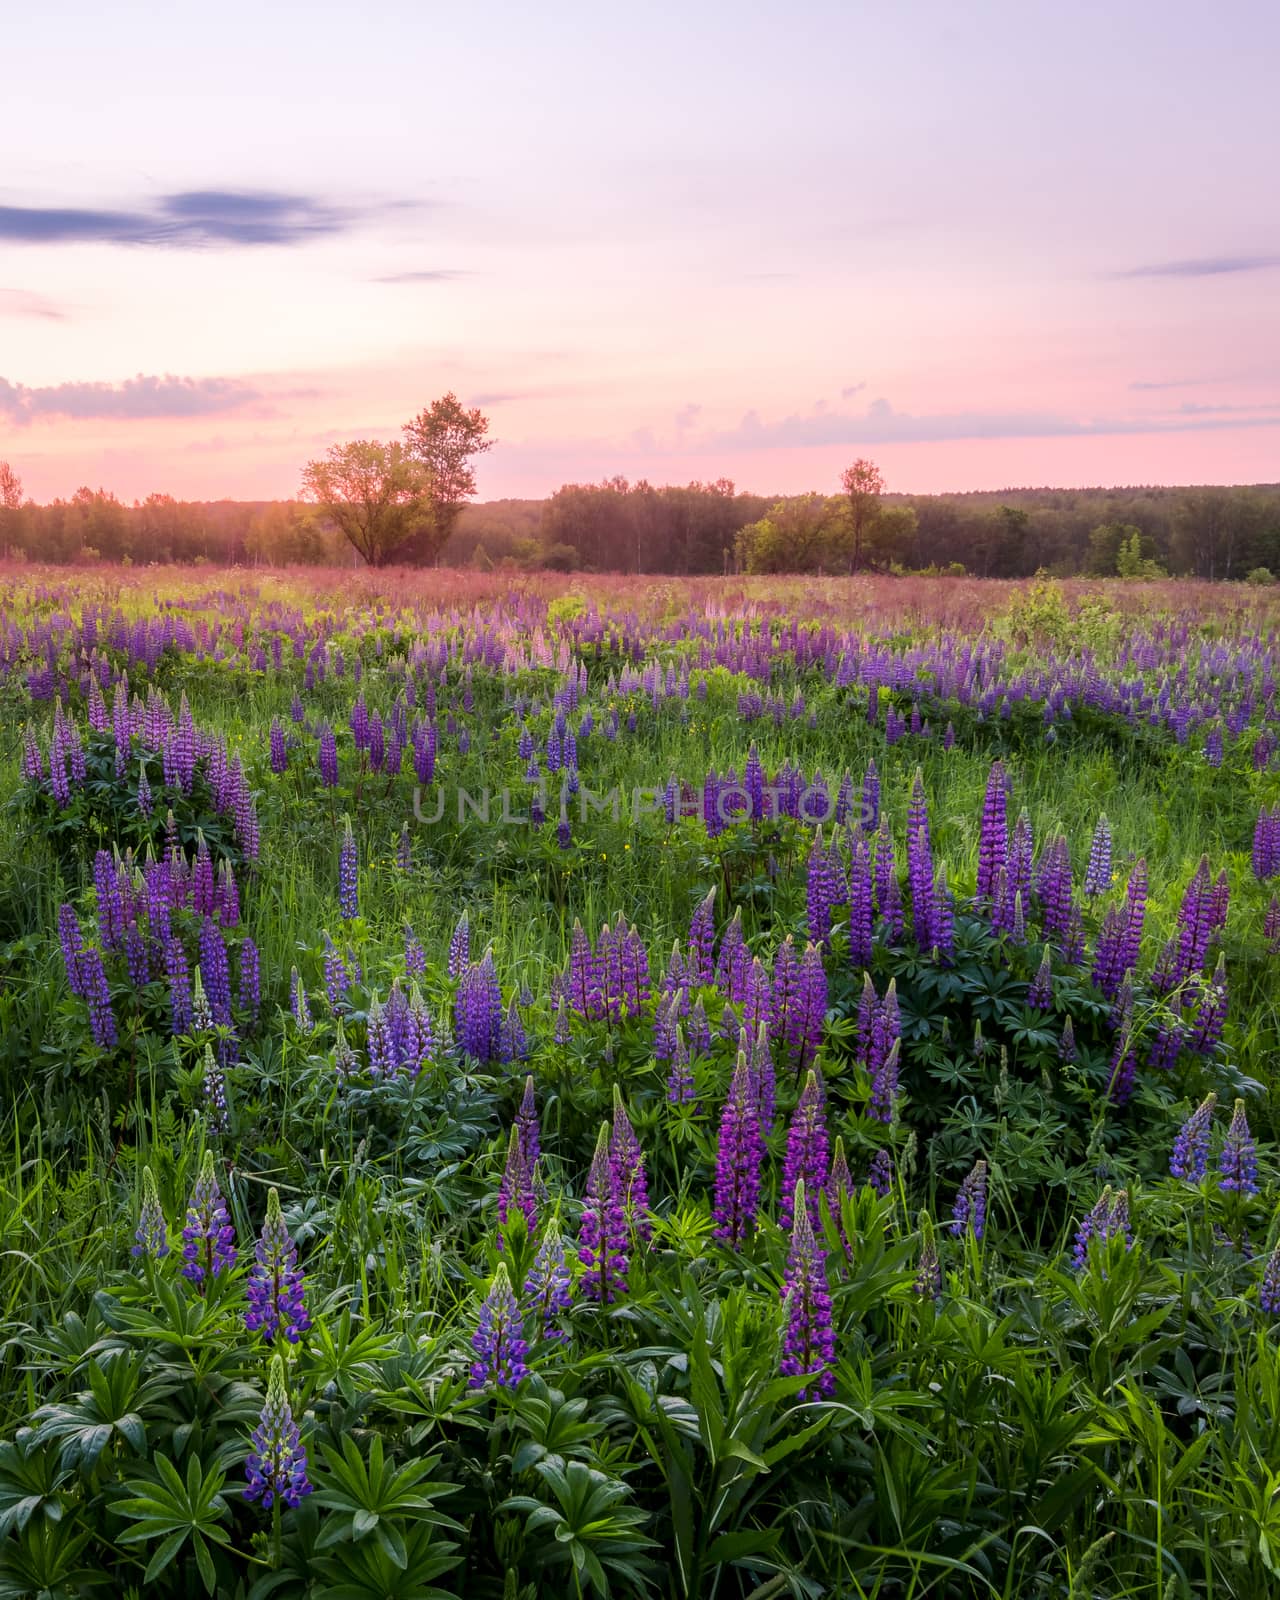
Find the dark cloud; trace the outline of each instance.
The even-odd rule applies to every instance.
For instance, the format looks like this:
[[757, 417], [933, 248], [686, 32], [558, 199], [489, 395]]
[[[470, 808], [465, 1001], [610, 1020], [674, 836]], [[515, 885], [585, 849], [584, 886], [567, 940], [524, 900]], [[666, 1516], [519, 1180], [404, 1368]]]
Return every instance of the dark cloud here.
[[66, 321], [68, 313], [63, 307], [43, 296], [30, 291], [8, 288], [0, 288], [0, 316], [57, 321]]
[[707, 440], [708, 445], [719, 448], [769, 448], [952, 441], [956, 440], [1102, 436], [1209, 430], [1231, 427], [1280, 426], [1280, 409], [1261, 408], [1259, 413], [1216, 418], [1197, 412], [1160, 417], [1104, 418], [1080, 419], [1039, 412], [990, 413], [972, 412], [920, 415], [895, 412], [887, 400], [877, 398], [860, 416], [823, 411], [765, 422], [754, 409], [746, 413], [737, 427]]
[[71, 382], [49, 387], [31, 387], [0, 378], [0, 416], [15, 425], [26, 425], [39, 418], [102, 419], [147, 419], [217, 415], [237, 410], [261, 398], [260, 393], [237, 379], [139, 375], [121, 383]]
[[126, 210], [46, 207], [0, 207], [0, 241], [35, 244], [99, 243], [169, 247], [293, 245], [342, 231], [352, 224], [356, 214], [308, 196], [285, 193], [202, 189], [166, 195], [147, 207]]
[[371, 281], [381, 284], [394, 285], [426, 283], [443, 283], [474, 276], [471, 272], [463, 270], [447, 269], [428, 269], [430, 270], [410, 271], [378, 277]]
[[1170, 261], [1131, 268], [1111, 275], [1121, 279], [1144, 278], [1202, 278], [1280, 269], [1280, 254], [1223, 256]]

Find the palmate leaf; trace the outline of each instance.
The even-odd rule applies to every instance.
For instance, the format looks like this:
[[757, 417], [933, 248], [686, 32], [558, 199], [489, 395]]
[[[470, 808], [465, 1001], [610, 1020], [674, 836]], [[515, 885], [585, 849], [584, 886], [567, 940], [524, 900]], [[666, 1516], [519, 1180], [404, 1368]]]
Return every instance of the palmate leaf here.
[[62, 1465], [91, 1469], [109, 1444], [118, 1438], [132, 1454], [142, 1455], [146, 1448], [146, 1413], [156, 1414], [175, 1386], [154, 1378], [143, 1379], [144, 1356], [138, 1354], [101, 1361], [95, 1357], [87, 1369], [88, 1388], [70, 1401], [43, 1406], [34, 1413], [36, 1443], [56, 1441], [60, 1444]]
[[188, 1461], [185, 1481], [169, 1458], [159, 1454], [154, 1461], [156, 1479], [138, 1478], [129, 1480], [126, 1486], [134, 1498], [118, 1502], [114, 1509], [136, 1523], [121, 1535], [121, 1543], [144, 1543], [158, 1538], [162, 1542], [150, 1557], [143, 1581], [152, 1583], [190, 1539], [198, 1568], [207, 1592], [212, 1593], [217, 1579], [208, 1541], [224, 1546], [230, 1543], [230, 1531], [221, 1525], [229, 1510], [222, 1492], [226, 1472], [217, 1462], [206, 1471], [198, 1455]]

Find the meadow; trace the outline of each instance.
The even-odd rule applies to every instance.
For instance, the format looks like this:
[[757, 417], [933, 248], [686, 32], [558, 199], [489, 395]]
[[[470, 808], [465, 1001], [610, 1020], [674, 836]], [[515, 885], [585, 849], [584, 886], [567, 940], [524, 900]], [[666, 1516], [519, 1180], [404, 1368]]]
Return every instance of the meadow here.
[[950, 579], [620, 579], [443, 572], [7, 568], [0, 606], [0, 1596], [425, 1597], [1022, 1597], [1259, 1600], [1280, 1588], [1280, 1262], [1275, 1054], [1280, 1008], [1280, 601], [1264, 586]]

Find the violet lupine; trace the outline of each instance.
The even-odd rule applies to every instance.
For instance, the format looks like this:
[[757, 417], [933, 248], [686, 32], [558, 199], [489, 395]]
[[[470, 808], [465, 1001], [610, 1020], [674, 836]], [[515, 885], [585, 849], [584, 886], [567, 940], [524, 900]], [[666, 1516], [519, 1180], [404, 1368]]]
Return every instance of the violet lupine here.
[[880, 1199], [886, 1198], [893, 1188], [894, 1176], [892, 1159], [888, 1150], [880, 1147], [874, 1154], [869, 1165], [866, 1183]]
[[1280, 954], [1280, 896], [1273, 896], [1264, 917], [1263, 928], [1263, 936], [1268, 942], [1268, 951], [1273, 954]]
[[423, 976], [426, 972], [426, 958], [424, 949], [411, 926], [406, 925], [405, 932], [404, 955], [405, 972], [408, 977]]
[[206, 1151], [189, 1203], [182, 1232], [184, 1264], [182, 1275], [195, 1284], [202, 1293], [221, 1271], [235, 1264], [235, 1234], [217, 1178], [212, 1150]]
[[984, 1238], [987, 1210], [988, 1167], [985, 1160], [979, 1159], [962, 1182], [953, 1205], [950, 1232], [957, 1237], [967, 1232], [979, 1242]]
[[210, 1131], [217, 1135], [224, 1135], [229, 1129], [229, 1119], [225, 1078], [221, 1065], [215, 1056], [211, 1045], [206, 1044], [202, 1062], [202, 1092], [205, 1111]]
[[1041, 924], [1046, 939], [1063, 940], [1068, 933], [1072, 909], [1072, 872], [1069, 847], [1065, 836], [1061, 834], [1048, 842], [1042, 855], [1036, 887], [1041, 909]]
[[278, 717], [273, 717], [270, 725], [269, 738], [269, 759], [271, 771], [277, 775], [283, 774], [288, 768], [288, 752], [284, 729]]
[[978, 901], [990, 909], [994, 903], [997, 880], [1000, 870], [1007, 865], [1009, 847], [1007, 812], [1008, 784], [1003, 764], [997, 759], [989, 770], [980, 829], [977, 882]]
[[941, 1263], [932, 1221], [926, 1216], [921, 1216], [922, 1242], [916, 1277], [913, 1286], [914, 1292], [922, 1299], [937, 1303], [941, 1300], [943, 1291], [943, 1279]]
[[131, 1254], [135, 1257], [146, 1257], [151, 1260], [160, 1260], [169, 1253], [167, 1221], [160, 1201], [154, 1173], [148, 1166], [143, 1173], [143, 1189], [138, 1222]]
[[811, 1379], [796, 1395], [801, 1402], [818, 1400], [830, 1394], [834, 1387], [835, 1338], [832, 1322], [832, 1304], [825, 1271], [826, 1254], [816, 1241], [812, 1220], [814, 1196], [807, 1193], [804, 1178], [798, 1178], [788, 1200], [788, 1209], [794, 1218], [783, 1289], [784, 1323], [780, 1375]]
[[1254, 873], [1259, 881], [1264, 882], [1280, 873], [1280, 805], [1270, 809], [1264, 808], [1260, 811], [1255, 828], [1252, 850], [1252, 865]]
[[1179, 913], [1177, 937], [1178, 944], [1177, 957], [1170, 975], [1170, 987], [1175, 988], [1202, 970], [1214, 929], [1215, 913], [1214, 896], [1207, 858], [1203, 856], [1184, 894]]
[[1042, 1012], [1051, 1010], [1053, 1003], [1053, 976], [1049, 949], [1046, 945], [1036, 974], [1028, 988], [1027, 1002], [1031, 1008]]
[[524, 1282], [523, 1295], [531, 1310], [538, 1315], [543, 1339], [558, 1339], [568, 1337], [557, 1324], [557, 1319], [570, 1309], [572, 1301], [572, 1277], [566, 1244], [554, 1217], [549, 1224]]
[[755, 1226], [761, 1187], [761, 1166], [764, 1148], [746, 1053], [740, 1050], [729, 1093], [723, 1109], [718, 1133], [714, 1209], [716, 1237], [734, 1246], [741, 1245]]
[[520, 1062], [527, 1059], [529, 1052], [527, 1037], [519, 1009], [517, 997], [513, 994], [500, 1026], [498, 1056], [501, 1061], [508, 1063]]
[[677, 1023], [674, 1029], [673, 1044], [669, 1059], [671, 1063], [667, 1076], [666, 1091], [668, 1101], [673, 1104], [681, 1104], [696, 1101], [696, 1088], [691, 1070], [689, 1049], [686, 1043], [682, 1026]]
[[630, 1229], [636, 1238], [647, 1244], [652, 1238], [644, 1154], [623, 1102], [620, 1087], [615, 1082], [613, 1096], [613, 1116], [609, 1148], [610, 1160], [613, 1166], [615, 1182]]
[[276, 1353], [271, 1357], [267, 1394], [258, 1425], [251, 1434], [251, 1447], [245, 1465], [246, 1486], [243, 1498], [252, 1501], [260, 1501], [264, 1509], [271, 1509], [278, 1500], [295, 1509], [313, 1489], [307, 1475], [308, 1459], [288, 1397], [283, 1357]]
[[1103, 894], [1110, 887], [1112, 875], [1112, 838], [1110, 825], [1106, 815], [1101, 814], [1091, 842], [1084, 884], [1085, 893], [1092, 897]]
[[297, 1025], [303, 1032], [311, 1032], [314, 1027], [306, 990], [296, 967], [291, 968], [290, 990], [292, 1014]]
[[1072, 1255], [1073, 1264], [1077, 1270], [1083, 1270], [1087, 1264], [1094, 1241], [1105, 1247], [1112, 1238], [1123, 1237], [1127, 1248], [1131, 1246], [1132, 1240], [1127, 1192], [1123, 1190], [1113, 1195], [1109, 1184], [1103, 1190], [1093, 1208], [1084, 1218], [1075, 1236]]
[[513, 1126], [509, 1136], [505, 1163], [498, 1190], [497, 1209], [499, 1228], [499, 1248], [506, 1248], [505, 1231], [512, 1216], [518, 1213], [523, 1219], [526, 1236], [532, 1238], [537, 1230], [537, 1204], [534, 1169], [526, 1159], [518, 1127]]
[[[842, 1135], [837, 1135], [824, 1192], [827, 1198], [830, 1213], [835, 1220], [843, 1238], [843, 1227], [840, 1221], [843, 1203], [853, 1192], [853, 1181], [846, 1154]], [[845, 1248], [848, 1253], [849, 1243], [845, 1238]]]
[[807, 864], [807, 907], [809, 939], [818, 945], [824, 943], [829, 939], [833, 909], [843, 898], [838, 860], [834, 845], [829, 849], [825, 843], [821, 825], [817, 828]]
[[[778, 948], [773, 963], [768, 1020], [771, 1033], [781, 1041], [790, 1044], [798, 1040], [802, 1026], [802, 1005], [800, 964], [792, 937], [789, 933]], [[753, 1033], [756, 1022], [744, 1016], [744, 1022]]]
[[1073, 1020], [1068, 1016], [1065, 1021], [1059, 1044], [1059, 1058], [1064, 1063], [1071, 1063], [1076, 1061], [1078, 1052], [1074, 1034]]
[[359, 915], [359, 882], [358, 849], [349, 817], [345, 819], [339, 857], [339, 902], [340, 914], [344, 920], [353, 920]]
[[296, 1344], [311, 1325], [304, 1301], [304, 1276], [297, 1264], [297, 1251], [284, 1222], [278, 1192], [273, 1186], [269, 1191], [265, 1220], [255, 1247], [255, 1259], [246, 1283], [247, 1308], [244, 1321], [248, 1332], [259, 1331], [267, 1342], [272, 1344], [281, 1333], [289, 1344]]
[[1278, 1243], [1268, 1256], [1259, 1286], [1259, 1307], [1264, 1314], [1270, 1317], [1280, 1316], [1280, 1243]]
[[346, 1004], [352, 983], [352, 977], [345, 961], [327, 932], [323, 935], [324, 941], [324, 952], [322, 966], [327, 1000], [331, 1010], [335, 1013]]
[[1234, 1103], [1233, 1114], [1218, 1161], [1219, 1187], [1222, 1191], [1250, 1195], [1258, 1193], [1256, 1146], [1248, 1123], [1244, 1100], [1237, 1097]]
[[331, 726], [325, 725], [320, 729], [318, 752], [318, 766], [321, 783], [325, 788], [336, 788], [339, 780], [339, 766], [335, 732]]
[[447, 955], [447, 974], [450, 980], [454, 980], [462, 976], [470, 964], [470, 928], [468, 912], [464, 910], [460, 916], [451, 936]]
[[232, 1023], [230, 969], [226, 946], [218, 925], [206, 916], [199, 931], [199, 968], [215, 1025], [230, 1027]]
[[95, 946], [86, 946], [80, 953], [78, 965], [83, 996], [88, 1007], [91, 1036], [96, 1046], [104, 1050], [113, 1048], [117, 1041], [116, 1025], [111, 1003], [110, 992], [101, 951]]
[[933, 897], [933, 949], [939, 964], [949, 964], [954, 951], [954, 897], [949, 887], [946, 863], [941, 863], [935, 878]]
[[615, 1165], [609, 1156], [610, 1128], [607, 1122], [601, 1126], [588, 1177], [579, 1234], [578, 1258], [584, 1270], [581, 1288], [589, 1298], [607, 1304], [626, 1291], [629, 1265], [627, 1220], [622, 1196], [619, 1192]]
[[821, 1046], [828, 999], [827, 981], [820, 947], [812, 942], [807, 946], [800, 965], [798, 1002], [793, 1013], [794, 1020], [787, 1042], [797, 1062], [797, 1071], [803, 1070], [816, 1056]]
[[1212, 1120], [1217, 1100], [1216, 1093], [1210, 1092], [1182, 1125], [1175, 1139], [1170, 1160], [1170, 1174], [1176, 1178], [1189, 1182], [1199, 1182], [1207, 1171]]
[[695, 988], [710, 984], [713, 980], [714, 910], [715, 891], [713, 887], [699, 903], [692, 917], [689, 932], [687, 965], [689, 986]]
[[63, 902], [58, 911], [58, 930], [67, 982], [71, 992], [79, 998], [84, 998], [84, 985], [80, 962], [83, 946], [82, 932], [74, 909], [69, 903]]
[[488, 949], [480, 962], [471, 964], [462, 976], [455, 998], [455, 1018], [459, 1042], [464, 1052], [480, 1063], [488, 1063], [498, 1058], [503, 1016], [501, 992], [494, 966], [492, 949]]
[[848, 902], [849, 906], [849, 950], [850, 962], [855, 968], [868, 966], [872, 958], [874, 934], [874, 901], [870, 849], [866, 839], [859, 834], [852, 841], [849, 874]]
[[520, 1104], [516, 1114], [515, 1124], [519, 1134], [522, 1153], [531, 1173], [536, 1173], [541, 1147], [541, 1132], [536, 1100], [534, 1078], [527, 1074]]
[[905, 929], [900, 885], [898, 881], [893, 843], [887, 815], [881, 817], [875, 841], [874, 866], [875, 896], [877, 916], [885, 923], [887, 942], [896, 943], [902, 939]]
[[928, 952], [933, 947], [934, 901], [934, 880], [927, 809], [921, 773], [918, 768], [913, 779], [907, 819], [907, 847], [908, 881], [912, 906], [913, 930], [918, 949]]
[[781, 1183], [779, 1224], [784, 1228], [791, 1228], [793, 1217], [791, 1206], [797, 1183], [806, 1184], [814, 1222], [817, 1218], [818, 1198], [827, 1182], [829, 1166], [829, 1139], [825, 1116], [824, 1100], [815, 1071], [809, 1070], [789, 1125]]
[[1191, 1050], [1204, 1057], [1211, 1056], [1220, 1043], [1228, 1009], [1228, 994], [1224, 958], [1220, 956], [1212, 980], [1200, 985], [1199, 1003], [1195, 1023], [1186, 1042]]
[[528, 1374], [528, 1349], [521, 1316], [505, 1261], [499, 1263], [479, 1311], [476, 1328], [471, 1341], [475, 1357], [470, 1369], [469, 1384], [472, 1389], [481, 1389], [491, 1383], [501, 1388], [514, 1389]]

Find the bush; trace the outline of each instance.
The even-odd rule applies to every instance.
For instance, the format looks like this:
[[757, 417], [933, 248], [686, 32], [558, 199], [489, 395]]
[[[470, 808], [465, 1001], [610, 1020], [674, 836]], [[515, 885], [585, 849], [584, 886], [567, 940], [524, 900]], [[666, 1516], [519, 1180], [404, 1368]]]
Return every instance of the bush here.
[[1254, 586], [1267, 586], [1273, 584], [1275, 580], [1271, 570], [1265, 566], [1254, 567], [1247, 575], [1245, 582]]

